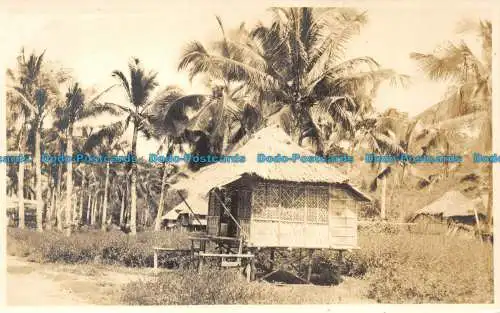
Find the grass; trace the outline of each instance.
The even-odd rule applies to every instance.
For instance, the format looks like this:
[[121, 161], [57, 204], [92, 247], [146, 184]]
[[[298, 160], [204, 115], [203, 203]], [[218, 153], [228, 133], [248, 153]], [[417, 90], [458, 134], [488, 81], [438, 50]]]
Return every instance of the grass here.
[[[326, 268], [339, 270], [354, 290], [354, 285], [364, 285], [358, 297], [382, 303], [493, 303], [493, 257], [491, 244], [481, 244], [472, 238], [414, 233], [400, 227], [379, 226], [359, 229], [359, 244], [361, 249], [346, 254], [344, 264], [340, 267], [336, 264], [337, 252], [319, 251], [315, 254], [317, 262]], [[289, 304], [304, 302], [316, 303], [346, 302], [336, 299], [344, 294], [356, 304], [351, 292], [342, 290], [344, 283], [334, 287], [311, 287], [289, 288], [277, 287], [255, 282], [247, 283], [239, 272], [208, 269], [200, 274], [194, 271], [172, 271], [156, 277], [142, 276], [148, 280], [128, 283], [122, 292], [121, 301], [128, 304], [154, 305], [159, 304], [262, 304], [266, 303]], [[39, 233], [27, 230], [8, 229], [7, 250], [9, 254], [26, 257], [33, 261], [42, 262], [76, 263], [85, 275], [92, 276], [101, 267], [116, 264], [128, 267], [152, 267], [152, 246], [157, 245], [184, 248], [187, 244], [186, 233], [138, 233], [137, 239], [118, 232], [103, 233], [99, 231], [75, 234], [68, 238], [61, 234], [49, 232]], [[318, 298], [309, 288], [326, 288], [331, 291]]]
[[68, 237], [60, 233], [48, 231], [41, 233], [31, 230], [23, 230], [10, 228], [6, 231], [8, 236], [7, 245], [7, 254], [26, 258], [29, 260], [41, 263], [48, 262], [75, 263], [90, 263], [117, 264], [132, 267], [153, 267], [153, 246], [176, 247], [184, 247], [188, 245], [187, 233], [139, 232], [135, 238], [118, 231], [105, 232], [97, 231], [77, 232]]
[[360, 250], [349, 256], [347, 261], [351, 266], [352, 275], [362, 275], [369, 281], [368, 296], [378, 302], [389, 303], [493, 303], [493, 249], [491, 244], [480, 244], [477, 240], [460, 237], [451, 237], [436, 235], [417, 234], [405, 231], [397, 233], [369, 233], [361, 234]]

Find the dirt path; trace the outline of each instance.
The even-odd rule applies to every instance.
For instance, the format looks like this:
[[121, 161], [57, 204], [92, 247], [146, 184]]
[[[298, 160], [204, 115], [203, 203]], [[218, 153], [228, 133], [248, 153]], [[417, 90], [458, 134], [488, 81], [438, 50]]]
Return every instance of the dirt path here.
[[117, 304], [121, 285], [134, 280], [143, 279], [149, 276], [149, 272], [139, 273], [132, 273], [113, 271], [106, 267], [79, 265], [41, 264], [29, 262], [19, 258], [8, 256], [7, 261], [7, 305], [82, 305], [111, 304]]

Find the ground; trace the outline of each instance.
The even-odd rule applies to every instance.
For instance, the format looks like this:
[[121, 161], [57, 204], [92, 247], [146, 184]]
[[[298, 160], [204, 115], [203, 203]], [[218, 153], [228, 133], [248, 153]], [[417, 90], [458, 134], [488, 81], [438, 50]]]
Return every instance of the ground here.
[[108, 266], [90, 265], [38, 264], [8, 255], [7, 264], [7, 305], [64, 305], [107, 304], [118, 304], [120, 287], [130, 281], [142, 279], [153, 276], [149, 269], [137, 270], [122, 268], [112, 268]]
[[[91, 305], [120, 304], [120, 297], [121, 287], [134, 280], [149, 279], [154, 276], [152, 269], [135, 269], [98, 265], [40, 264], [26, 261], [25, 259], [8, 256], [7, 263], [7, 305]], [[347, 278], [341, 285], [333, 287], [302, 285], [279, 285], [273, 286], [277, 292], [285, 294], [296, 303], [368, 303], [373, 302], [365, 297], [366, 282], [362, 280]]]

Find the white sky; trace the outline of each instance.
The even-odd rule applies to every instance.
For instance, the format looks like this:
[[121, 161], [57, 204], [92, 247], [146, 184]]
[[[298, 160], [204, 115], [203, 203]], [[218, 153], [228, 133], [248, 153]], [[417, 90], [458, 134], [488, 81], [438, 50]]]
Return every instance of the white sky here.
[[[103, 4], [96, 1], [77, 2], [72, 7], [62, 0], [42, 2], [13, 0], [7, 3], [9, 16], [0, 21], [2, 31], [2, 47], [8, 66], [13, 66], [20, 47], [24, 45], [29, 53], [33, 48], [38, 52], [47, 49], [46, 58], [61, 63], [64, 67], [71, 68], [76, 79], [85, 87], [93, 86], [102, 90], [115, 82], [110, 73], [116, 69], [127, 71], [127, 62], [131, 56], [139, 57], [147, 69], [152, 69], [160, 73], [158, 77], [161, 86], [172, 84], [180, 86], [188, 93], [204, 91], [200, 84], [189, 84], [186, 74], [176, 72], [180, 54], [185, 44], [193, 40], [199, 40], [205, 43], [219, 35], [215, 15], [221, 16], [226, 28], [236, 27], [244, 20], [249, 26], [260, 20], [265, 21], [270, 17], [265, 9], [271, 3], [260, 3], [219, 1], [211, 2], [191, 1], [178, 2], [144, 1], [138, 2], [108, 0]], [[375, 106], [381, 110], [391, 107], [408, 112], [412, 117], [442, 99], [446, 85], [428, 81], [409, 58], [411, 52], [430, 52], [443, 41], [455, 39], [454, 30], [457, 22], [464, 18], [492, 18], [491, 9], [476, 2], [474, 6], [444, 5], [422, 1], [430, 5], [418, 7], [406, 5], [367, 5], [369, 23], [356, 38], [351, 41], [348, 50], [348, 57], [371, 56], [384, 66], [412, 76], [412, 85], [407, 89], [395, 89], [384, 85], [375, 101]], [[123, 101], [118, 89], [108, 96], [114, 101]], [[467, 41], [473, 48], [478, 47], [477, 42]], [[335, 2], [322, 1], [323, 6], [330, 3], [334, 6]]]

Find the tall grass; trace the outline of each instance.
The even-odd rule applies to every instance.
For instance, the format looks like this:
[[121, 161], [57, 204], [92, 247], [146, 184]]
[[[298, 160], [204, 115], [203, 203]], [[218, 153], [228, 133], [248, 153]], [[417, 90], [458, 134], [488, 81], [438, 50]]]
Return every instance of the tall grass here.
[[352, 266], [353, 274], [364, 275], [370, 282], [368, 296], [380, 302], [387, 303], [491, 303], [493, 299], [493, 250], [491, 244], [482, 244], [478, 241], [471, 238], [418, 234], [405, 231], [395, 233], [361, 233], [360, 242], [361, 249], [350, 255], [347, 260]]
[[131, 305], [197, 305], [202, 304], [206, 305], [223, 304], [269, 304], [273, 302], [274, 297], [273, 292], [269, 286], [257, 283], [247, 283], [241, 274], [236, 271], [230, 270], [207, 269], [199, 273], [195, 271], [179, 271], [163, 273], [151, 281], [141, 281], [129, 283], [124, 289], [122, 297], [123, 303]]
[[[365, 280], [368, 286], [365, 296], [382, 303], [491, 303], [493, 299], [493, 246], [471, 238], [456, 236], [452, 237], [414, 233], [398, 228], [384, 226], [380, 229], [364, 228], [359, 231], [359, 249], [346, 254], [344, 264], [337, 266], [337, 252], [318, 251], [315, 255], [317, 261], [329, 270], [339, 270], [343, 276], [352, 276]], [[186, 233], [146, 232], [140, 233], [134, 238], [119, 232], [90, 231], [85, 233], [76, 233], [70, 237], [54, 232], [40, 233], [28, 230], [8, 229], [7, 252], [12, 255], [27, 257], [33, 261], [46, 262], [82, 263], [96, 261], [135, 267], [142, 266], [151, 267], [153, 262], [152, 247], [156, 245], [170, 247], [187, 247], [188, 242]], [[293, 303], [293, 299], [280, 295], [273, 295], [273, 288], [257, 283], [247, 284], [240, 273], [236, 274], [230, 271], [211, 270], [199, 274], [194, 271], [181, 271], [165, 274], [152, 281], [132, 283], [125, 288], [123, 301], [130, 304], [207, 304], [260, 303]]]
[[48, 231], [41, 233], [30, 230], [23, 230], [10, 228], [6, 231], [8, 236], [7, 245], [7, 254], [24, 257], [32, 261], [41, 262], [54, 262], [75, 263], [100, 262], [110, 264], [119, 264], [132, 267], [153, 267], [153, 246], [159, 246], [176, 248], [188, 246], [187, 234], [178, 232], [139, 232], [136, 237], [129, 236], [120, 231], [103, 232], [98, 230], [75, 233], [69, 237], [57, 232]]

